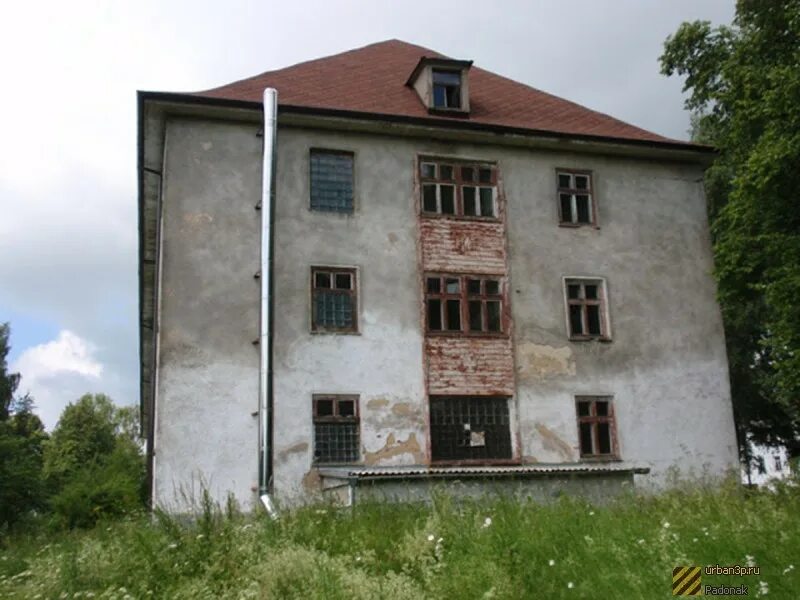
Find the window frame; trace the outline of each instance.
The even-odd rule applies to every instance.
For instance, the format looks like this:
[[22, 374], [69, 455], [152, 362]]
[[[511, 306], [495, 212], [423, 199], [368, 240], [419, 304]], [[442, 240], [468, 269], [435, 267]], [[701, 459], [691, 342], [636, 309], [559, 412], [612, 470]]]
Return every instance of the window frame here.
[[[357, 267], [315, 265], [310, 267], [310, 320], [312, 333], [347, 334], [359, 334], [359, 275]], [[328, 290], [333, 293], [342, 294], [349, 294], [351, 298], [351, 319], [352, 325], [348, 327], [335, 327], [317, 324], [316, 312], [316, 278], [317, 273], [328, 273], [332, 275], [332, 282], [335, 282], [335, 274], [346, 273], [351, 276], [351, 286], [349, 290], [332, 288], [318, 288]]]
[[[616, 415], [614, 398], [610, 395], [575, 395], [575, 412], [577, 424], [578, 444], [579, 455], [582, 461], [621, 461], [620, 455], [618, 434], [616, 422]], [[591, 425], [592, 445], [593, 453], [584, 455], [581, 438], [581, 424], [587, 424]], [[600, 453], [600, 446], [598, 430], [600, 424], [608, 424], [610, 440], [610, 453]], [[597, 415], [597, 402], [606, 402], [608, 406], [608, 415]], [[579, 405], [583, 402], [590, 402], [589, 415], [580, 416]]]
[[[450, 68], [438, 67], [433, 66], [431, 69], [431, 105], [430, 103], [431, 110], [446, 112], [464, 112], [464, 91], [465, 91], [463, 70]], [[436, 89], [437, 85], [442, 85], [446, 88], [451, 86], [436, 83], [436, 73], [454, 74], [457, 75], [459, 80], [458, 86], [458, 106], [437, 106], [436, 101]], [[447, 98], [447, 94], [445, 91], [445, 101]]]
[[[501, 209], [499, 185], [499, 168], [497, 164], [487, 161], [424, 156], [418, 158], [416, 169], [416, 177], [419, 184], [419, 216], [426, 218], [443, 218], [489, 222], [501, 222]], [[453, 197], [454, 213], [445, 213], [441, 211], [441, 190], [443, 186], [453, 186]], [[471, 187], [475, 189], [475, 206], [476, 214], [472, 215], [465, 214], [464, 207], [464, 187]], [[492, 194], [492, 215], [481, 215], [480, 189], [490, 189]], [[436, 211], [429, 211], [425, 209], [425, 190], [426, 186], [436, 186]], [[453, 179], [445, 179], [441, 177], [441, 167], [448, 167], [452, 169]], [[433, 165], [435, 173], [434, 177], [423, 176], [423, 167]], [[465, 169], [473, 169], [474, 179], [470, 180], [464, 179], [463, 174]], [[489, 170], [489, 181], [480, 181], [481, 170]]]
[[[576, 228], [585, 227], [599, 229], [599, 224], [594, 176], [593, 171], [582, 169], [563, 168], [557, 167], [555, 171], [556, 193], [556, 200], [559, 223], [559, 226], [571, 228]], [[591, 217], [589, 222], [581, 222], [577, 221], [578, 210], [576, 196], [579, 195], [588, 195], [588, 205]], [[565, 220], [561, 203], [561, 194], [569, 194], [571, 197], [571, 212], [576, 220]], [[584, 190], [580, 190], [574, 184], [575, 175], [588, 177], [588, 189]], [[560, 184], [560, 174], [571, 176], [573, 183], [573, 187], [567, 188], [562, 188]]]
[[[345, 465], [358, 464], [362, 461], [361, 446], [360, 409], [359, 405], [360, 397], [356, 394], [340, 394], [316, 393], [312, 396], [312, 429], [313, 433], [312, 440], [312, 465]], [[355, 460], [351, 461], [317, 461], [317, 432], [315, 427], [319, 424], [335, 424], [356, 425]], [[318, 404], [320, 400], [333, 400], [333, 415], [318, 416]], [[352, 401], [354, 410], [352, 415], [343, 416], [339, 414], [339, 405], [340, 401]]]
[[[507, 276], [498, 274], [452, 273], [436, 272], [423, 272], [424, 318], [424, 327], [427, 336], [457, 336], [480, 337], [509, 337], [509, 322], [507, 316]], [[459, 310], [460, 329], [447, 329], [448, 319], [446, 304], [447, 300], [456, 300], [460, 301]], [[470, 328], [469, 301], [481, 301], [481, 323], [487, 327], [478, 331], [474, 331]], [[431, 329], [428, 314], [428, 303], [431, 299], [440, 301], [440, 316], [442, 329]], [[488, 302], [499, 301], [499, 331], [488, 331], [489, 315]], [[481, 284], [481, 292], [477, 294], [468, 292], [468, 280], [479, 280]], [[455, 293], [446, 291], [446, 283], [448, 279], [458, 279], [459, 291]], [[498, 294], [490, 294], [486, 292], [486, 281], [496, 281], [498, 285]], [[428, 279], [439, 279], [439, 292], [429, 292], [428, 287]]]
[[[605, 278], [594, 276], [563, 276], [562, 281], [562, 290], [565, 308], [565, 320], [567, 336], [570, 341], [588, 341], [611, 342], [612, 338], [608, 292]], [[599, 322], [601, 330], [599, 334], [582, 333], [578, 334], [573, 333], [570, 310], [571, 305], [580, 305], [584, 307], [592, 305], [599, 306]], [[584, 292], [584, 298], [569, 299], [569, 286], [579, 284]], [[585, 299], [585, 288], [586, 284], [598, 286], [598, 299]], [[588, 312], [585, 308], [581, 311], [583, 332], [588, 330]]]
[[[351, 216], [355, 214], [357, 209], [357, 188], [356, 165], [356, 152], [353, 150], [339, 149], [335, 149], [323, 147], [310, 147], [308, 154], [308, 203], [307, 208], [309, 212], [330, 215]], [[321, 153], [337, 155], [343, 155], [351, 157], [352, 164], [351, 177], [351, 187], [352, 191], [351, 206], [351, 210], [345, 211], [332, 210], [317, 208], [313, 207], [313, 185], [312, 170], [311, 166], [312, 162], [312, 155], [315, 153]]]

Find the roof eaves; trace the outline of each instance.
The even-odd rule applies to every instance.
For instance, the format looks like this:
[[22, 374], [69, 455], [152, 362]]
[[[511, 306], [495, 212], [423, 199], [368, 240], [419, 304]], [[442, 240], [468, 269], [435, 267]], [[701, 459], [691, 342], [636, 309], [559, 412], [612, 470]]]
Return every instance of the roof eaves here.
[[[383, 121], [402, 124], [459, 129], [526, 136], [539, 136], [569, 140], [626, 145], [648, 148], [670, 149], [694, 152], [700, 155], [712, 155], [718, 152], [715, 147], [688, 142], [648, 140], [586, 134], [578, 134], [549, 130], [515, 127], [471, 121], [456, 117], [422, 117], [392, 114], [354, 111], [321, 107], [279, 104], [278, 109], [279, 114], [292, 114], [326, 116], [348, 119], [357, 119], [369, 121]], [[159, 92], [140, 92], [142, 101], [179, 103], [188, 105], [243, 109], [261, 111], [261, 102], [204, 96], [193, 93]]]

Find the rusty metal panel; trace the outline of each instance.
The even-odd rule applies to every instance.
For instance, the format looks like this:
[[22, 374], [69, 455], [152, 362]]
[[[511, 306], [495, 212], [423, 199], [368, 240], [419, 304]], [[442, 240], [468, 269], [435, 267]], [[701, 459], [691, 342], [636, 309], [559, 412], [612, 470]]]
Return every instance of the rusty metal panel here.
[[514, 379], [512, 345], [510, 337], [493, 338], [489, 337], [457, 336], [429, 336], [426, 340], [426, 355], [428, 363], [428, 391], [430, 395], [514, 395]]
[[505, 231], [503, 222], [493, 222], [462, 220], [454, 220], [442, 218], [421, 218], [420, 223], [423, 269], [427, 271], [485, 273], [490, 274], [506, 273]]

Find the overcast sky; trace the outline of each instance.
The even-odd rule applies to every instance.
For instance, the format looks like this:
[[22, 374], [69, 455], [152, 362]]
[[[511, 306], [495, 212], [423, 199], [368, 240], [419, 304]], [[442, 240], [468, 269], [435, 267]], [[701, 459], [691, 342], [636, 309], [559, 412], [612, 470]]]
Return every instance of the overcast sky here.
[[683, 20], [706, 19], [718, 24], [732, 21], [734, 0], [501, 1], [496, 3], [461, 1], [270, 2], [137, 0], [133, 2], [71, 0], [67, 2], [16, 2], [5, 7], [0, 32], [0, 54], [3, 58], [2, 139], [0, 146], [0, 320], [12, 323], [11, 367], [22, 374], [20, 392], [31, 392], [46, 426], [53, 427], [63, 407], [87, 391], [108, 393], [119, 404], [138, 403], [136, 147], [136, 90], [197, 91], [273, 69], [391, 38], [419, 44], [455, 58], [472, 60], [479, 66], [667, 136], [686, 140], [689, 119], [682, 106], [681, 81], [660, 76], [657, 60], [664, 40]]

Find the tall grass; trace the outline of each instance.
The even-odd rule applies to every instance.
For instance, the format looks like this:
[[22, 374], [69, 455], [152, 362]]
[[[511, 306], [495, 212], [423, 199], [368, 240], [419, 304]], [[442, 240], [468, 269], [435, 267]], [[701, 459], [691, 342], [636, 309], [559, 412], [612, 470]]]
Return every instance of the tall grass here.
[[629, 496], [602, 507], [567, 498], [547, 506], [503, 500], [457, 502], [442, 493], [430, 506], [403, 504], [363, 504], [352, 509], [312, 506], [286, 513], [277, 521], [239, 513], [234, 506], [216, 507], [207, 498], [195, 520], [183, 521], [165, 514], [143, 515], [100, 525], [91, 530], [54, 533], [44, 531], [8, 539], [0, 552], [0, 597], [5, 598], [621, 598], [664, 598], [671, 597], [671, 570], [677, 565], [759, 565], [762, 574], [743, 577], [704, 576], [703, 584], [748, 585], [751, 597], [800, 598], [800, 487], [783, 485], [775, 491], [748, 492], [733, 485], [716, 489], [684, 489], [653, 497]]

